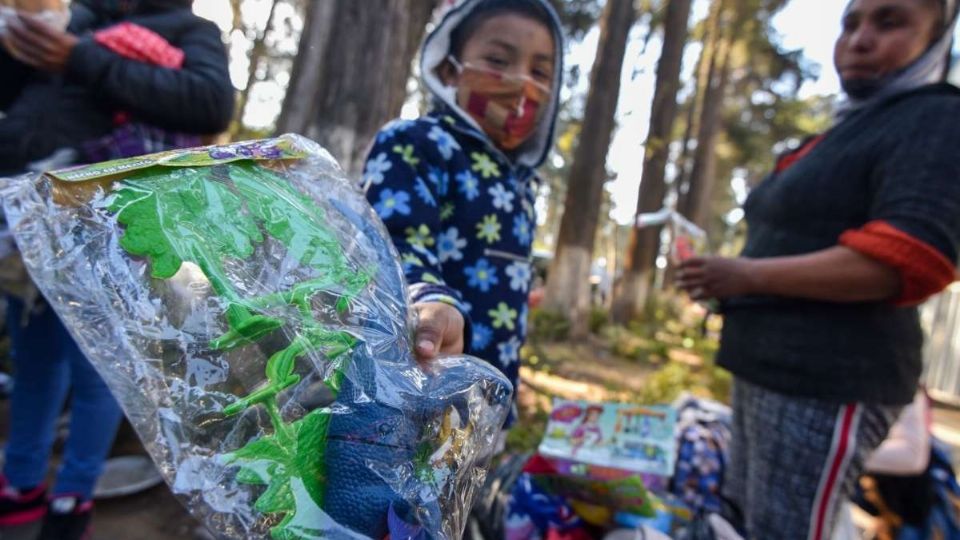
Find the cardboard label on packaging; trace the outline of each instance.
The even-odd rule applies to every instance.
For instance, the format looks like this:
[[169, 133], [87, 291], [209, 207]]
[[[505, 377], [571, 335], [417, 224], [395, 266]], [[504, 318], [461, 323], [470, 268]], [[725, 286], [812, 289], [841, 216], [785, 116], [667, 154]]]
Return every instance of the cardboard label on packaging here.
[[297, 146], [293, 139], [281, 137], [279, 138], [239, 142], [230, 144], [204, 147], [183, 150], [176, 150], [64, 169], [48, 173], [53, 179], [63, 182], [71, 183], [110, 179], [128, 175], [130, 173], [154, 167], [207, 167], [242, 160], [267, 161], [293, 159], [302, 159], [308, 156], [307, 152]]

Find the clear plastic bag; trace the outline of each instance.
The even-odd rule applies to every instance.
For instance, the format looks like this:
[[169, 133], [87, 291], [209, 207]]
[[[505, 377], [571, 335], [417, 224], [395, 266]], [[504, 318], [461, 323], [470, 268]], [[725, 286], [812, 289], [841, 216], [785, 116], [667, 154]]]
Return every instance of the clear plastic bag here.
[[709, 252], [709, 248], [705, 232], [678, 212], [670, 207], [666, 207], [656, 212], [639, 214], [636, 219], [637, 228], [656, 227], [666, 227], [669, 232], [669, 258], [668, 263], [675, 266], [691, 258], [705, 255]]
[[212, 531], [224, 538], [314, 539], [319, 538], [459, 538], [511, 400], [512, 385], [487, 363], [468, 357], [448, 357], [422, 368], [413, 357], [403, 274], [387, 233], [364, 198], [325, 151], [305, 138], [289, 137], [156, 155], [5, 181], [2, 191], [7, 218], [32, 277], [113, 391], [172, 490]]

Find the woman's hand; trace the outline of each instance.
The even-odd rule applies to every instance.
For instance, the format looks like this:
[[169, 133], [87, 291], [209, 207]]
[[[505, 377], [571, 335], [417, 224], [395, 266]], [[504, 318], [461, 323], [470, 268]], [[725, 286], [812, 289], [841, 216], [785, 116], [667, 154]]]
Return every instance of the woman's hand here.
[[677, 281], [678, 286], [689, 293], [694, 300], [750, 295], [765, 295], [842, 303], [886, 301], [898, 297], [901, 286], [899, 273], [896, 269], [844, 246], [836, 246], [807, 254], [754, 259], [746, 258], [695, 257], [680, 264]]
[[719, 299], [757, 293], [757, 285], [753, 266], [755, 261], [747, 258], [693, 257], [681, 263], [677, 276], [677, 286], [689, 293], [693, 300]]
[[9, 18], [8, 31], [4, 40], [4, 44], [12, 56], [23, 63], [40, 70], [55, 73], [63, 72], [73, 48], [78, 41], [77, 37], [69, 33], [58, 29], [31, 15], [25, 14], [18, 14], [18, 16]]
[[464, 332], [465, 322], [461, 312], [451, 305], [439, 302], [426, 302], [413, 305], [417, 315], [417, 326], [415, 332], [414, 346], [417, 357], [420, 361], [431, 361], [441, 354], [461, 354], [464, 349]]

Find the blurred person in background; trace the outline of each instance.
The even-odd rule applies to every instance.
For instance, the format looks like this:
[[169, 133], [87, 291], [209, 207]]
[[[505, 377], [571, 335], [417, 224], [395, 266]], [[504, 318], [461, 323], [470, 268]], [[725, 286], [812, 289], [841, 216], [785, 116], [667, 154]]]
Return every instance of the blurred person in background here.
[[743, 512], [746, 537], [757, 539], [829, 539], [840, 503], [849, 498], [868, 456], [883, 441], [902, 408], [913, 401], [921, 372], [923, 335], [916, 306], [954, 281], [960, 236], [960, 91], [944, 82], [948, 68], [957, 8], [955, 0], [852, 0], [845, 11], [834, 58], [846, 98], [832, 128], [779, 160], [774, 172], [752, 191], [744, 207], [748, 228], [747, 242], [740, 258], [696, 257], [681, 264], [678, 282], [695, 299], [720, 298], [725, 319], [718, 362], [734, 373], [734, 431], [724, 493]]
[[[39, 15], [6, 11], [0, 43], [0, 113], [0, 176], [199, 145], [201, 138], [226, 129], [233, 113], [234, 94], [219, 28], [191, 12], [191, 0], [72, 0], [68, 26], [63, 30]], [[44, 518], [40, 539], [70, 540], [84, 538], [89, 532], [93, 489], [110, 449], [122, 414], [118, 404], [50, 307], [34, 294], [9, 297], [7, 324], [11, 338], [15, 383], [12, 395], [10, 433], [0, 485], [0, 526], [20, 525]], [[51, 490], [44, 484], [57, 420], [68, 394], [71, 420], [62, 463]]]

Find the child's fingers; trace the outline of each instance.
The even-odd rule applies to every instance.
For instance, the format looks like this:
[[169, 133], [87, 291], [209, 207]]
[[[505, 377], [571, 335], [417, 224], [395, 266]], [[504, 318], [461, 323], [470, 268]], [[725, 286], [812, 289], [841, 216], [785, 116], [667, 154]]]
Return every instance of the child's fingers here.
[[459, 354], [463, 352], [464, 346], [463, 334], [465, 325], [463, 317], [457, 309], [445, 303], [427, 302], [415, 306], [418, 316], [418, 323], [414, 340], [414, 347], [417, 357], [422, 361], [432, 360], [440, 354]]
[[418, 357], [422, 360], [429, 360], [435, 358], [438, 354], [444, 330], [437, 318], [429, 312], [423, 314], [416, 331], [415, 340], [415, 350]]
[[459, 310], [451, 306], [447, 311], [448, 315], [448, 321], [446, 334], [444, 337], [444, 346], [441, 352], [449, 354], [463, 354], [465, 347], [464, 332], [466, 323], [463, 315]]
[[448, 318], [445, 332], [442, 340], [440, 354], [462, 354], [464, 350], [464, 324], [462, 316], [455, 308]]

